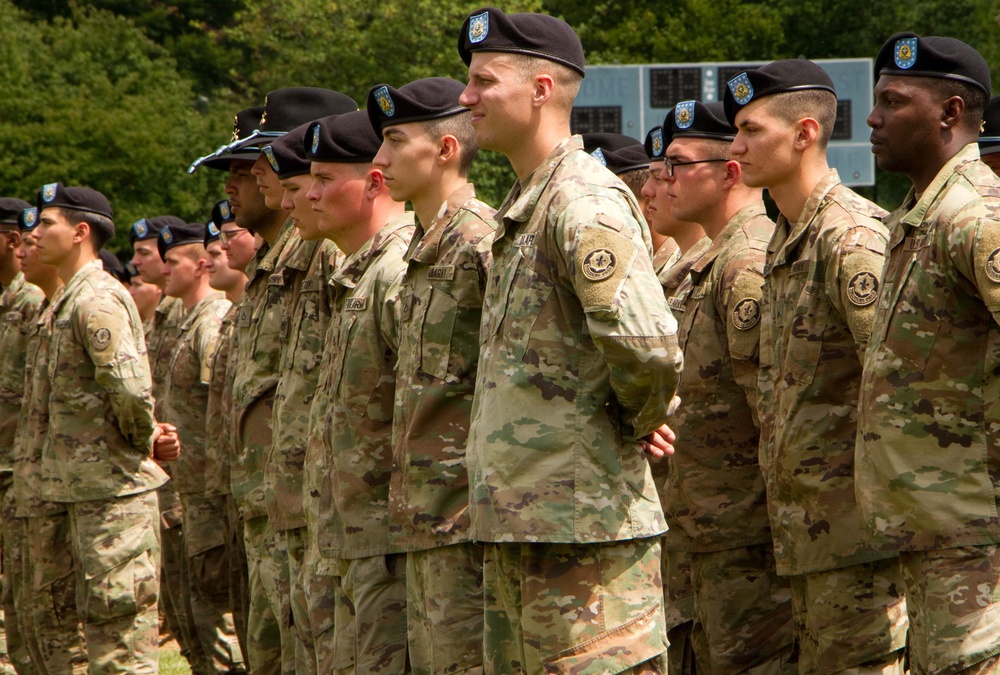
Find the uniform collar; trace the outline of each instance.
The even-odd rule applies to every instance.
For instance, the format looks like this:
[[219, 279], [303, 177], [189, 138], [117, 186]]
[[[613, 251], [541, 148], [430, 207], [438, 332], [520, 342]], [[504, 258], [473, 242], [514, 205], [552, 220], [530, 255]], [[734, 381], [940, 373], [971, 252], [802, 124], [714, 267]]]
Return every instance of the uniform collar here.
[[785, 263], [789, 255], [808, 231], [811, 223], [816, 216], [828, 194], [831, 190], [841, 183], [837, 169], [831, 169], [817, 184], [813, 189], [799, 216], [799, 220], [793, 225], [784, 214], [779, 214], [776, 225], [775, 234], [768, 248], [769, 253], [775, 254], [772, 265], [780, 265]]
[[730, 220], [701, 257], [697, 259], [691, 267], [691, 273], [693, 277], [700, 277], [704, 270], [709, 267], [737, 232], [741, 230], [744, 224], [756, 217], [766, 216], [766, 211], [763, 202], [755, 202], [739, 210]]
[[190, 329], [192, 325], [204, 310], [214, 302], [225, 299], [225, 293], [221, 291], [217, 291], [213, 291], [197, 302], [190, 310], [186, 312], [181, 328], [182, 332]]
[[95, 275], [103, 272], [103, 262], [99, 259], [95, 259], [81, 267], [63, 287], [53, 300], [53, 313], [58, 312], [67, 297], [76, 291], [87, 280]]
[[331, 282], [351, 289], [355, 287], [371, 263], [381, 255], [387, 242], [399, 231], [413, 225], [414, 221], [414, 212], [407, 212], [391, 219], [356, 252], [346, 258], [344, 263], [334, 273], [331, 278]]
[[576, 135], [566, 138], [555, 147], [530, 176], [514, 185], [498, 212], [497, 217], [500, 224], [497, 234], [498, 239], [504, 236], [506, 229], [503, 222], [508, 221], [523, 223], [531, 219], [538, 201], [556, 169], [567, 156], [576, 150], [583, 151], [582, 136]]
[[899, 221], [905, 226], [914, 227], [923, 222], [927, 212], [948, 184], [959, 167], [964, 164], [980, 159], [978, 143], [974, 142], [965, 146], [945, 163], [918, 199], [914, 188], [911, 188], [903, 202], [902, 209], [910, 204], [914, 204]]
[[466, 183], [451, 194], [442, 205], [433, 221], [425, 229], [419, 219], [415, 219], [416, 228], [405, 256], [405, 260], [412, 260], [427, 264], [434, 263], [438, 258], [441, 240], [446, 226], [454, 217], [461, 207], [476, 196], [475, 189], [471, 183]]
[[664, 289], [668, 296], [679, 287], [689, 275], [691, 268], [711, 245], [712, 240], [705, 236], [691, 246], [670, 269], [663, 284]]

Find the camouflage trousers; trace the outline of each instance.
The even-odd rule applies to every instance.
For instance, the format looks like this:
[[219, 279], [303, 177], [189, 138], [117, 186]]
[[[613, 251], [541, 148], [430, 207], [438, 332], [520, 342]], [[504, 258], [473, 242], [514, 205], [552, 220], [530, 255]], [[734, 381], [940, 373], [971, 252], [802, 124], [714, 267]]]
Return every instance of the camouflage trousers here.
[[190, 595], [190, 581], [187, 576], [182, 504], [171, 481], [157, 490], [158, 505], [160, 516], [160, 538], [161, 544], [160, 567], [161, 603], [167, 625], [181, 649], [182, 654], [191, 666], [193, 673], [200, 675], [208, 670], [209, 662], [198, 637]]
[[995, 673], [1000, 671], [996, 656], [1000, 653], [1000, 548], [996, 544], [900, 553], [900, 563], [910, 625], [909, 648], [911, 673]]
[[869, 563], [790, 577], [793, 613], [799, 648], [799, 670], [803, 675], [844, 671], [890, 675], [903, 673], [903, 653], [907, 631], [906, 602], [903, 595], [898, 559], [894, 557]]
[[182, 494], [184, 543], [185, 547], [185, 577], [189, 583], [189, 597], [198, 638], [207, 660], [206, 675], [238, 669], [243, 666], [243, 659], [235, 633], [228, 589], [229, 574], [222, 523], [225, 511], [225, 497], [190, 494]]
[[[302, 570], [302, 584], [309, 617], [309, 624], [315, 656], [315, 672], [325, 675], [346, 675], [353, 672], [354, 660], [354, 636], [353, 613], [344, 609], [351, 606], [344, 595], [340, 577], [337, 571], [337, 561], [322, 556], [316, 543], [307, 530], [307, 539]], [[335, 624], [339, 620], [347, 624]]]
[[153, 491], [136, 495], [68, 504], [74, 570], [76, 574], [77, 611], [82, 619], [91, 675], [127, 672], [137, 675], [158, 673], [159, 634], [158, 615], [159, 580], [157, 563], [160, 551], [157, 498]]
[[482, 546], [472, 543], [461, 543], [434, 549], [408, 552], [406, 561], [407, 627], [411, 665], [414, 675], [441, 675], [457, 673], [468, 675], [481, 675], [483, 671], [483, 623], [484, 619]]
[[694, 622], [694, 593], [691, 576], [691, 553], [686, 551], [663, 550], [661, 567], [663, 584], [665, 625], [669, 644], [668, 651], [668, 675], [690, 675], [695, 672], [695, 658], [691, 635]]
[[289, 582], [289, 601], [292, 622], [291, 631], [295, 646], [295, 671], [300, 675], [314, 675], [317, 671], [316, 651], [305, 590], [304, 570], [307, 535], [305, 526], [277, 532], [277, 536], [284, 540]]
[[484, 600], [485, 604], [484, 657], [485, 672], [498, 675], [552, 673], [587, 675], [622, 673], [666, 674], [666, 636], [662, 604], [663, 599], [659, 536], [644, 539], [598, 544], [519, 543], [486, 544], [484, 551]]
[[283, 545], [279, 548], [266, 516], [261, 516], [244, 521], [244, 533], [248, 567], [249, 592], [247, 650], [246, 658], [249, 669], [254, 675], [268, 675], [272, 674], [295, 675], [294, 643], [290, 638], [290, 608], [286, 602], [283, 607], [280, 602], [281, 588], [288, 589], [287, 564], [283, 566], [276, 564], [284, 552]]
[[0, 601], [3, 613], [0, 625], [5, 643], [3, 665], [0, 672], [34, 675], [37, 671], [32, 664], [27, 641], [31, 635], [22, 629], [24, 605], [23, 569], [26, 540], [26, 519], [16, 517], [11, 474], [2, 474], [0, 478], [0, 551], [2, 555], [2, 579], [0, 583]]
[[247, 619], [249, 611], [249, 577], [243, 525], [237, 505], [231, 494], [223, 495], [224, 503], [224, 514], [223, 531], [228, 569], [228, 586], [235, 631], [244, 660], [248, 654], [247, 637]]
[[62, 511], [27, 518], [26, 531], [27, 545], [24, 550], [23, 573], [25, 608], [22, 624], [25, 634], [32, 636], [28, 641], [32, 659], [40, 672], [46, 675], [86, 675], [88, 671], [88, 656], [85, 644], [82, 622], [77, 608], [77, 578], [74, 572], [74, 558], [69, 534], [70, 522], [68, 512]]
[[[354, 559], [337, 559], [335, 569], [343, 589], [343, 600], [335, 605], [335, 640], [337, 645], [352, 644], [354, 673], [358, 675], [397, 675], [410, 672], [408, 662], [406, 620], [406, 554], [390, 554]], [[347, 659], [337, 658], [341, 664]]]
[[698, 671], [716, 675], [735, 675], [739, 673], [754, 673], [758, 675], [795, 675], [798, 671], [789, 580], [777, 575], [772, 544], [768, 543], [709, 553], [692, 553], [691, 575], [695, 601], [695, 619], [691, 635]]

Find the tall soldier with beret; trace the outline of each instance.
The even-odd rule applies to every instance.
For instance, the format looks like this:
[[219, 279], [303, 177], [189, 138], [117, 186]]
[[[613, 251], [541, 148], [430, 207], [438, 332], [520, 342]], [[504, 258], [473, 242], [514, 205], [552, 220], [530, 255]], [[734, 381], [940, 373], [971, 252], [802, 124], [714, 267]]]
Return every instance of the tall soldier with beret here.
[[[192, 172], [202, 165], [214, 170], [230, 172], [223, 191], [229, 196], [225, 207], [236, 223], [220, 230], [220, 240], [227, 251], [227, 265], [245, 273], [255, 258], [257, 249], [252, 244], [259, 238], [253, 233], [260, 231], [273, 238], [282, 224], [283, 213], [267, 208], [251, 171], [261, 151], [256, 144], [230, 151], [228, 142], [210, 155], [196, 160], [188, 170]], [[248, 637], [248, 624], [250, 597], [249, 567], [240, 508], [233, 493], [231, 471], [240, 461], [240, 452], [233, 414], [219, 421], [219, 437], [228, 440], [221, 449], [225, 462], [223, 470], [209, 480], [208, 491], [224, 495], [227, 501], [224, 527], [230, 574], [230, 598], [237, 637], [247, 664], [252, 663]], [[238, 143], [257, 131], [264, 110], [264, 106], [253, 106], [240, 111], [235, 115], [231, 143]], [[280, 636], [276, 622], [272, 620], [254, 628], [258, 640], [280, 644]], [[229, 356], [234, 368], [227, 376], [230, 401], [238, 349], [235, 338]], [[266, 241], [261, 237], [262, 248]], [[237, 311], [243, 309], [240, 302]]]
[[12, 668], [25, 673], [32, 672], [24, 634], [19, 629], [19, 609], [14, 602], [14, 554], [19, 558], [23, 545], [24, 519], [15, 519], [16, 508], [12, 489], [14, 465], [14, 440], [24, 392], [24, 376], [28, 335], [44, 296], [38, 287], [25, 280], [16, 252], [19, 248], [21, 236], [18, 223], [23, 211], [30, 206], [27, 202], [14, 198], [0, 198], [0, 316], [0, 358], [5, 366], [0, 371], [0, 516], [0, 549], [3, 555], [2, 603], [3, 617], [0, 630], [5, 638], [5, 648], [2, 660], [3, 668]]
[[990, 93], [990, 71], [982, 55], [958, 39], [901, 33], [888, 39], [875, 61], [875, 106], [868, 117], [873, 153], [881, 169], [905, 174], [914, 185], [901, 206], [886, 219], [891, 239], [862, 379], [856, 476], [859, 505], [872, 545], [899, 551], [910, 622], [909, 657], [911, 673], [1000, 673], [1000, 526], [997, 501], [1000, 494], [1000, 403], [1000, 180], [980, 159], [977, 138]]
[[184, 314], [167, 373], [163, 419], [176, 426], [184, 452], [171, 466], [173, 479], [182, 504], [187, 589], [198, 637], [208, 662], [202, 666], [205, 673], [228, 673], [242, 669], [243, 660], [238, 644], [229, 603], [228, 575], [223, 532], [219, 525], [224, 520], [225, 500], [219, 496], [206, 494], [206, 423], [211, 360], [214, 353], [222, 318], [231, 305], [223, 293], [210, 288], [204, 243], [204, 225], [197, 223], [163, 226], [158, 235], [158, 251], [164, 262], [165, 290], [168, 296], [178, 298], [183, 304]]
[[464, 462], [479, 353], [478, 333], [485, 285], [490, 265], [494, 210], [479, 200], [466, 176], [478, 150], [468, 110], [457, 102], [465, 85], [448, 78], [427, 78], [401, 86], [377, 85], [368, 92], [367, 111], [373, 128], [383, 139], [374, 163], [381, 170], [393, 201], [413, 203], [417, 227], [404, 258], [407, 269], [402, 284], [393, 432], [393, 458], [389, 492], [390, 542], [406, 553], [407, 617], [411, 667], [417, 675], [441, 673], [482, 673], [482, 548], [470, 541], [468, 473]]
[[478, 145], [506, 154], [519, 180], [498, 211], [494, 258], [484, 300], [480, 361], [467, 456], [470, 475], [472, 536], [486, 543], [484, 561], [486, 672], [664, 672], [666, 647], [660, 572], [660, 537], [666, 527], [644, 448], [654, 446], [658, 455], [672, 450], [666, 421], [681, 365], [674, 322], [651, 265], [652, 250], [639, 207], [627, 187], [584, 152], [581, 139], [570, 135], [570, 113], [584, 73], [584, 50], [573, 29], [559, 19], [539, 14], [508, 15], [490, 6], [468, 16], [459, 35], [459, 53], [469, 66], [469, 83], [459, 102], [470, 108]]
[[[314, 182], [307, 195], [319, 215], [319, 226], [347, 257], [331, 278], [333, 310], [325, 342], [317, 392], [312, 405], [305, 491], [306, 507], [310, 512], [308, 565], [318, 567], [329, 583], [322, 594], [309, 597], [310, 609], [316, 608], [313, 626], [321, 672], [376, 674], [407, 672], [405, 556], [390, 542], [389, 492], [392, 463], [392, 428], [399, 327], [401, 320], [400, 283], [406, 268], [403, 258], [413, 232], [413, 216], [392, 199], [381, 170], [372, 164], [382, 142], [371, 126], [365, 110], [320, 119], [307, 130], [305, 140]], [[329, 597], [338, 584], [341, 598]], [[329, 614], [332, 605], [334, 614], [331, 626]]]
[[749, 186], [766, 187], [780, 210], [776, 231], [767, 249], [760, 323], [760, 462], [765, 480], [778, 573], [790, 577], [801, 672], [902, 673], [907, 619], [895, 552], [887, 547], [866, 547], [854, 490], [855, 446], [862, 357], [871, 335], [887, 234], [879, 219], [885, 212], [845, 187], [827, 162], [826, 150], [836, 117], [836, 95], [831, 79], [817, 64], [803, 60], [785, 60], [739, 74], [728, 82], [725, 92], [726, 115], [738, 130], [731, 153], [741, 163], [743, 180]]
[[723, 674], [757, 671], [796, 673], [790, 584], [776, 573], [764, 484], [758, 463], [757, 407], [760, 305], [765, 253], [776, 225], [766, 215], [760, 189], [743, 185], [739, 163], [730, 158], [730, 147], [736, 131], [726, 119], [722, 103], [681, 102], [675, 106], [670, 120], [672, 140], [666, 150], [661, 178], [667, 181], [673, 218], [700, 224], [713, 244], [690, 268], [691, 290], [685, 294], [679, 334], [685, 364], [678, 390], [681, 401], [670, 427], [683, 442], [683, 451], [670, 458], [670, 470], [663, 494], [664, 511], [670, 528], [664, 539], [665, 550], [690, 552], [695, 618], [691, 635], [698, 671]]
[[[281, 376], [275, 392], [272, 448], [264, 469], [268, 518], [287, 556], [288, 596], [296, 641], [296, 673], [318, 673], [315, 643], [305, 590], [306, 580], [313, 571], [305, 563], [307, 540], [307, 519], [303, 505], [303, 483], [311, 405], [319, 383], [319, 366], [323, 356], [323, 345], [330, 321], [332, 298], [328, 281], [343, 257], [333, 242], [325, 238], [318, 227], [318, 216], [306, 197], [313, 180], [304, 140], [310, 121], [293, 129], [263, 148], [262, 153], [269, 165], [268, 180], [276, 180], [283, 195], [279, 205], [290, 217], [295, 233], [278, 265], [295, 272], [287, 314], [289, 327], [283, 338], [279, 369]], [[356, 109], [356, 102], [348, 99], [344, 108]]]
[[[649, 225], [648, 197], [642, 191], [649, 177], [650, 158], [643, 143], [627, 135], [612, 133], [590, 133], [582, 135], [585, 150], [612, 172], [628, 187], [636, 199], [645, 218], [647, 226]], [[680, 258], [679, 246], [672, 238], [662, 235], [651, 227], [648, 227], [653, 253], [653, 266], [658, 276]]]
[[984, 117], [984, 121], [978, 142], [980, 154], [983, 162], [987, 164], [994, 172], [1000, 175], [1000, 96], [993, 96], [988, 105]]
[[32, 390], [49, 392], [38, 412], [48, 419], [40, 460], [40, 497], [66, 506], [78, 608], [83, 624], [90, 673], [158, 673], [158, 509], [155, 491], [168, 477], [153, 460], [154, 449], [163, 458], [175, 459], [179, 451], [175, 430], [154, 420], [150, 376], [141, 325], [134, 304], [122, 285], [102, 270], [97, 251], [114, 233], [111, 208], [105, 196], [93, 190], [56, 184], [45, 185], [38, 193], [37, 245], [41, 262], [54, 265], [66, 286], [44, 313], [39, 337], [47, 362], [33, 364]]
[[33, 207], [23, 210], [18, 223], [22, 238], [18, 254], [25, 280], [37, 286], [45, 296], [27, 327], [28, 337], [24, 375], [24, 391], [14, 444], [15, 466], [12, 490], [16, 508], [15, 517], [23, 522], [21, 546], [11, 541], [12, 569], [4, 570], [17, 585], [13, 590], [18, 619], [34, 666], [41, 673], [79, 673], [87, 671], [87, 656], [81, 623], [76, 604], [76, 579], [73, 573], [72, 554], [67, 536], [68, 517], [65, 505], [45, 501], [40, 496], [40, 461], [48, 424], [43, 412], [48, 396], [48, 387], [34, 387], [33, 374], [35, 368], [44, 366], [46, 354], [38, 337], [41, 325], [38, 320], [63, 285], [56, 268], [39, 261], [34, 232], [38, 222], [38, 208]]
[[[315, 255], [328, 256], [328, 250], [317, 253], [320, 241], [304, 242], [296, 232], [288, 213], [280, 207], [285, 189], [262, 151], [250, 169], [267, 209], [281, 215], [276, 230], [256, 230], [270, 246], [262, 246], [247, 272], [249, 281], [236, 324], [239, 357], [234, 377], [235, 423], [240, 459], [231, 472], [232, 487], [243, 518], [250, 573], [250, 635], [255, 634], [254, 622], [275, 622], [279, 633], [279, 645], [270, 642], [257, 651], [251, 641], [250, 668], [280, 667], [283, 673], [293, 673], [310, 659], [298, 637], [291, 608], [288, 545], [302, 547], [302, 533], [284, 534], [306, 526], [300, 505], [301, 485], [299, 481], [302, 441], [292, 442], [283, 428], [295, 414], [305, 414], [305, 407], [293, 400], [288, 408], [275, 396], [293, 326], [289, 321]], [[269, 92], [258, 128], [245, 138], [230, 144], [234, 152], [254, 145], [265, 146], [299, 126], [326, 115], [358, 110], [354, 100], [336, 91], [311, 87], [292, 87]]]
[[[642, 188], [646, 201], [646, 215], [650, 230], [676, 243], [678, 255], [673, 262], [658, 267], [658, 258], [654, 255], [653, 264], [672, 314], [682, 322], [686, 300], [692, 289], [690, 270], [712, 243], [699, 223], [681, 221], [673, 215], [668, 194], [669, 181], [662, 177], [665, 164], [665, 154], [671, 140], [673, 109], [665, 115], [666, 127], [659, 125], [648, 131], [643, 147], [650, 160], [646, 181]], [[687, 675], [694, 672], [695, 660], [691, 636], [694, 619], [694, 593], [691, 581], [691, 553], [683, 550], [663, 548], [661, 558], [665, 622], [669, 645], [667, 654], [669, 675]], [[653, 463], [651, 467], [663, 510], [668, 508], [664, 488], [670, 474], [670, 461], [661, 459]]]
[[[182, 654], [197, 673], [208, 669], [208, 658], [198, 638], [190, 598], [184, 551], [182, 506], [174, 483], [169, 481], [157, 491], [160, 512], [161, 576], [162, 591], [161, 600], [167, 625], [180, 646]], [[164, 293], [155, 311], [153, 322], [143, 325], [152, 380], [154, 409], [157, 419], [163, 419], [163, 407], [170, 356], [176, 343], [183, 314], [183, 305], [179, 300]], [[166, 215], [153, 218], [143, 218], [136, 221], [129, 228], [129, 240], [133, 250], [131, 262], [144, 282], [153, 284], [164, 290], [163, 262], [158, 251], [157, 240], [160, 229], [168, 225], [181, 225], [185, 222], [176, 216]], [[169, 465], [165, 469], [170, 474]]]

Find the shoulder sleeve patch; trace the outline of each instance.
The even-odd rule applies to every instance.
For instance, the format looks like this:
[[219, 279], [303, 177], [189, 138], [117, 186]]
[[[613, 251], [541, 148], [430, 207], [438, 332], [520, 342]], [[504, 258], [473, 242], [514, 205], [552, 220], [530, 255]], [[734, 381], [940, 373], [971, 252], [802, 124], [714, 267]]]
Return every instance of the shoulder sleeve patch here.
[[735, 330], [727, 330], [727, 340], [732, 358], [739, 360], [752, 359], [758, 352], [759, 343], [763, 278], [759, 274], [743, 270], [735, 275], [728, 293], [728, 309], [731, 325]]
[[980, 222], [978, 226], [979, 230], [975, 242], [975, 272], [977, 285], [985, 303], [992, 312], [1000, 308], [1000, 228], [993, 222], [984, 223]]
[[884, 257], [869, 250], [859, 248], [848, 253], [842, 258], [841, 269], [839, 301], [846, 322], [857, 342], [861, 344], [867, 342], [875, 314], [876, 302], [881, 292], [881, 276], [884, 263]]
[[583, 229], [578, 239], [575, 255], [575, 286], [578, 296], [585, 311], [610, 309], [614, 306], [623, 285], [634, 263], [638, 250], [635, 244], [628, 238], [608, 229], [592, 226]]

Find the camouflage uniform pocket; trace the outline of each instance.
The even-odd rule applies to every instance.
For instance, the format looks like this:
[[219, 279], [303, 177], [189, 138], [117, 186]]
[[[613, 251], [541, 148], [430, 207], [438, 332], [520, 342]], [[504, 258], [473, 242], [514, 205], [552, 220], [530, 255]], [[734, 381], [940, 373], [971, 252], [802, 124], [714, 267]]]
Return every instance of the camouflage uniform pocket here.
[[424, 317], [421, 335], [421, 368], [425, 373], [442, 380], [446, 379], [450, 372], [449, 367], [452, 341], [458, 308], [458, 301], [437, 288], [431, 288], [427, 310]]
[[950, 289], [915, 261], [911, 261], [904, 278], [895, 285], [896, 290], [906, 288], [916, 291], [905, 298], [900, 294], [895, 297], [888, 325], [889, 329], [885, 339], [886, 347], [892, 352], [921, 370], [926, 366], [940, 329], [942, 311], [951, 293]]
[[156, 561], [154, 555], [157, 545], [155, 532], [147, 525], [138, 525], [83, 551], [81, 562], [86, 580], [84, 615], [88, 622], [101, 623], [112, 619], [142, 612], [156, 604], [158, 596], [158, 578]]
[[799, 302], [793, 309], [787, 348], [784, 361], [787, 373], [800, 385], [811, 385], [821, 357], [830, 308], [828, 301], [804, 290], [799, 297]]

